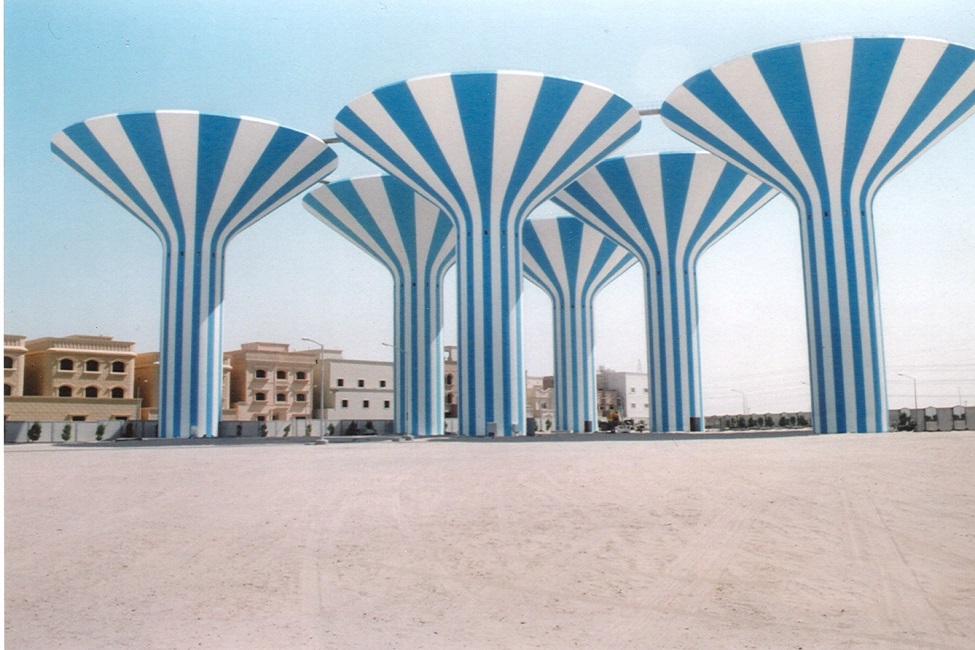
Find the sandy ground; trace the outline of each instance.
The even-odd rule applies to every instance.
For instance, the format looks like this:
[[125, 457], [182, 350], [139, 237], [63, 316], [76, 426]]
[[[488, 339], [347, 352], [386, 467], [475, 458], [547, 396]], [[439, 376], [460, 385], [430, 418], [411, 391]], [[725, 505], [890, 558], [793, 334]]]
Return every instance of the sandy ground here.
[[5, 647], [11, 648], [974, 648], [975, 635], [975, 433], [952, 433], [815, 436], [761, 439], [544, 441], [428, 441], [331, 444], [232, 444], [152, 447], [122, 442], [75, 447], [41, 444], [5, 447]]

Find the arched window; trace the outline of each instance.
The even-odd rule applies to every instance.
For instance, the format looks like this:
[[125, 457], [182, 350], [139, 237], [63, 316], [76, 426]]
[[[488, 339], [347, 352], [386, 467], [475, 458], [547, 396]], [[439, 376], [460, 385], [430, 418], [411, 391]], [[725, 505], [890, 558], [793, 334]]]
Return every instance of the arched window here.
[[445, 384], [449, 386], [452, 385], [453, 379], [453, 378], [452, 374], [447, 374], [445, 378]]
[[111, 373], [123, 373], [126, 371], [126, 367], [125, 362], [121, 361], [114, 361], [111, 366]]
[[453, 404], [453, 394], [451, 393], [447, 393], [446, 396], [446, 403], [449, 404]]
[[266, 370], [262, 369], [258, 369], [256, 370], [255, 371], [255, 378], [262, 379], [262, 378], [266, 378], [267, 374]]
[[287, 401], [287, 397], [285, 393], [280, 393], [276, 394], [276, 401], [279, 402], [283, 402]]
[[4, 396], [11, 396], [12, 394], [12, 386], [9, 384], [4, 384]]
[[255, 395], [254, 400], [260, 402], [266, 401], [266, 397], [265, 393], [261, 392], [256, 392]]
[[295, 395], [295, 400], [298, 402], [305, 402], [306, 400], [306, 395], [302, 393], [299, 393]]
[[282, 370], [278, 370], [276, 373], [276, 378], [279, 379], [286, 379], [287, 375], [286, 371]]
[[12, 369], [14, 366], [12, 357], [8, 356], [4, 356], [4, 368], [7, 369]]
[[296, 374], [296, 379], [299, 380], [305, 380], [306, 378], [306, 373], [303, 371], [297, 371]]
[[74, 370], [74, 363], [72, 359], [65, 358], [60, 360], [59, 365], [59, 369], [63, 371], [70, 371]]
[[87, 360], [85, 363], [85, 372], [98, 372], [100, 368], [99, 369], [100, 363], [96, 360]]
[[98, 388], [94, 386], [90, 386], [85, 388], [85, 398], [98, 398]]
[[58, 397], [72, 397], [72, 388], [69, 386], [60, 386], [58, 389]]
[[115, 399], [120, 399], [124, 398], [124, 389], [120, 387], [116, 387], [111, 390], [111, 397]]

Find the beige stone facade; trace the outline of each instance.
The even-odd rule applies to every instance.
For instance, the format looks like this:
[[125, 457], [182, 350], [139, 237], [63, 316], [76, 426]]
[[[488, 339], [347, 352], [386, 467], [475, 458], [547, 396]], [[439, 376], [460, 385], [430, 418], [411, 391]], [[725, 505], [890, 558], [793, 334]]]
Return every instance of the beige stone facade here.
[[115, 340], [110, 336], [77, 335], [26, 340], [22, 336], [5, 335], [5, 367], [10, 362], [11, 368], [5, 368], [5, 383], [11, 384], [10, 395], [5, 398], [4, 415], [6, 420], [27, 421], [135, 419], [139, 417], [139, 400], [133, 396], [134, 358], [134, 343]]
[[133, 399], [134, 358], [134, 342], [115, 341], [111, 336], [73, 335], [65, 337], [48, 337], [26, 341], [24, 359], [24, 395], [68, 398], [73, 397], [83, 397], [89, 399]]
[[227, 353], [230, 367], [230, 386], [229, 401], [235, 413], [234, 419], [241, 421], [254, 421], [312, 419], [313, 377], [320, 351], [315, 349], [291, 351], [288, 344], [278, 343], [253, 342], [242, 344], [240, 350]]
[[551, 377], [528, 377], [526, 379], [526, 412], [528, 417], [534, 419], [536, 431], [548, 431], [553, 429], [555, 425], [554, 404], [554, 385]]
[[447, 345], [444, 349], [444, 414], [446, 418], [458, 418], [458, 387], [459, 383], [458, 366], [458, 350], [457, 346]]
[[19, 335], [5, 335], [4, 364], [4, 397], [17, 397], [23, 395], [24, 381], [24, 356], [28, 350], [25, 346], [26, 337]]

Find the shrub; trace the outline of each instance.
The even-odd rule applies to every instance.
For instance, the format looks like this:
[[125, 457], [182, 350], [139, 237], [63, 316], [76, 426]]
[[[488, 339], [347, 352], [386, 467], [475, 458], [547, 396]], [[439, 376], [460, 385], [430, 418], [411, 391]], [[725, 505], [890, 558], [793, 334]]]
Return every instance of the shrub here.
[[70, 422], [64, 425], [62, 432], [62, 437], [61, 435], [63, 441], [70, 441], [72, 433]]
[[267, 437], [268, 433], [268, 429], [267, 424], [263, 423], [262, 423], [259, 428], [260, 433], [261, 437]]
[[328, 435], [330, 436], [334, 435], [335, 427], [334, 423], [329, 423], [328, 428], [327, 426]]
[[311, 433], [312, 425], [310, 424], [306, 424], [305, 427], [305, 436], [308, 437], [312, 434]]
[[105, 430], [105, 426], [102, 422], [97, 426], [95, 434], [96, 441], [102, 441], [104, 434]]
[[283, 437], [288, 437], [290, 433], [291, 428], [291, 424], [290, 423], [284, 427], [283, 432]]
[[41, 426], [39, 422], [35, 422], [29, 429], [27, 433], [28, 441], [33, 442], [39, 440], [42, 431]]

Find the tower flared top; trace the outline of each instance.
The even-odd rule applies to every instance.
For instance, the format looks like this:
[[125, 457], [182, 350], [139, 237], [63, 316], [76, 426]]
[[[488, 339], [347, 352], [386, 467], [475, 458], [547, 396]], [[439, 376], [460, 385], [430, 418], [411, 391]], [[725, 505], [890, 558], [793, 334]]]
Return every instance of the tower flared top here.
[[344, 142], [436, 203], [461, 224], [486, 224], [513, 218], [515, 222], [640, 130], [640, 116], [633, 106], [610, 91], [591, 84], [525, 72], [448, 73], [417, 78], [383, 87], [350, 102], [335, 118], [335, 132]]
[[881, 185], [972, 113], [975, 105], [975, 50], [935, 39], [903, 37], [873, 38], [849, 37], [781, 46], [729, 61], [693, 76], [670, 94], [661, 108], [661, 117], [671, 129], [769, 182], [787, 194], [807, 213], [851, 199], [864, 210]]
[[701, 253], [777, 194], [771, 187], [718, 158], [706, 153], [665, 153], [661, 154], [636, 154], [604, 160], [554, 197], [553, 201], [628, 249], [642, 260], [648, 271], [674, 264], [681, 266], [693, 265]]
[[437, 207], [392, 176], [382, 175], [356, 178], [331, 183], [308, 193], [303, 200], [303, 206], [312, 214], [326, 223], [388, 268], [399, 279], [440, 277], [456, 256], [454, 229], [448, 217]]
[[337, 154], [317, 137], [256, 118], [220, 116], [195, 111], [162, 111], [109, 115], [92, 118], [69, 127], [54, 136], [51, 146], [54, 153], [152, 229], [163, 241], [173, 245], [192, 236], [216, 246], [224, 245], [236, 234], [336, 169]]
[[557, 302], [567, 307], [575, 307], [590, 302], [600, 290], [634, 265], [638, 261], [628, 251], [572, 215], [555, 218], [530, 219], [525, 223], [523, 231], [523, 243], [525, 254], [523, 260], [525, 276], [541, 287]]

